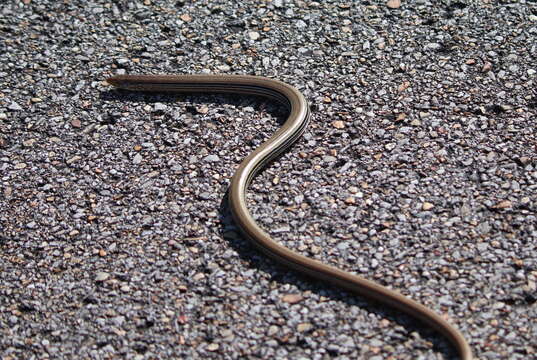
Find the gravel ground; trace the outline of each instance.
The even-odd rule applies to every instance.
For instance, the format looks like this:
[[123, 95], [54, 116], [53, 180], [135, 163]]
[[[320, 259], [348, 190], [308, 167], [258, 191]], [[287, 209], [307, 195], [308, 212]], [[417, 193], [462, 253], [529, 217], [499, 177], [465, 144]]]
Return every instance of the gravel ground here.
[[302, 140], [255, 179], [249, 198], [250, 208], [264, 228], [282, 243], [302, 253], [385, 284], [447, 316], [466, 335], [479, 359], [528, 359], [537, 357], [537, 90], [537, 4], [535, 0], [503, 1], [334, 1], [128, 0], [108, 1], [4, 0], [0, 6], [0, 343], [1, 359], [146, 359], [167, 358], [216, 359], [451, 359], [453, 351], [440, 336], [423, 328], [411, 318], [281, 268], [257, 252], [236, 232], [224, 200], [230, 178], [239, 161], [275, 130], [285, 114], [278, 104], [252, 97], [143, 95], [110, 90], [102, 80], [113, 73], [229, 73], [263, 75], [286, 81], [301, 89], [312, 104], [312, 122]]

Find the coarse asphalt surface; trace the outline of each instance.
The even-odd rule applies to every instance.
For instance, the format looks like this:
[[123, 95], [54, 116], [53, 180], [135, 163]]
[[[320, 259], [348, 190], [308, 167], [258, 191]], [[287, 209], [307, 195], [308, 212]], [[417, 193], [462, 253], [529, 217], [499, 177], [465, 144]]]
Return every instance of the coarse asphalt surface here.
[[312, 106], [312, 121], [302, 139], [253, 181], [248, 206], [265, 230], [291, 249], [390, 286], [444, 315], [466, 335], [478, 359], [529, 359], [537, 357], [537, 40], [537, 4], [535, 0], [505, 1], [296, 1], [166, 0], [158, 1], [4, 0], [0, 5], [0, 355], [2, 360], [15, 359], [441, 359], [455, 356], [447, 341], [407, 316], [287, 270], [266, 259], [238, 234], [225, 203], [226, 188], [237, 164], [276, 129], [286, 114], [277, 103], [249, 96], [180, 96], [137, 94], [113, 90], [102, 81], [111, 74], [178, 74], [211, 73], [261, 75], [288, 82], [303, 91]]

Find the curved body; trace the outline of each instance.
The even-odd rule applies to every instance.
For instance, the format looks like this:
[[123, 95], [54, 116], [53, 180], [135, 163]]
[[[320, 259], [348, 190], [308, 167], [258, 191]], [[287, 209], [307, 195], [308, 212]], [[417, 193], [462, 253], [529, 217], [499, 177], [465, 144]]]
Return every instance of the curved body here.
[[278, 101], [289, 108], [289, 118], [270, 138], [244, 159], [232, 179], [229, 191], [229, 202], [233, 217], [240, 231], [264, 253], [275, 260], [295, 270], [342, 287], [350, 291], [400, 310], [430, 326], [445, 336], [455, 347], [462, 360], [472, 360], [471, 349], [461, 333], [440, 316], [428, 308], [396, 292], [360, 276], [354, 275], [299, 254], [275, 242], [253, 219], [246, 205], [246, 192], [252, 178], [265, 164], [293, 144], [303, 133], [309, 118], [309, 107], [303, 95], [293, 87], [282, 82], [262, 77], [239, 75], [182, 75], [178, 76], [168, 75], [122, 75], [107, 79], [108, 83], [122, 89], [141, 91], [187, 93], [238, 93], [264, 96]]

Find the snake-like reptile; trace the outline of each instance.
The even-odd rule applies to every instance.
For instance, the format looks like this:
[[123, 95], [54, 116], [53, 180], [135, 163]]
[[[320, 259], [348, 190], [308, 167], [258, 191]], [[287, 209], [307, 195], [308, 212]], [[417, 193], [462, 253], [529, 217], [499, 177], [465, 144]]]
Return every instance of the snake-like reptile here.
[[289, 116], [283, 125], [265, 142], [243, 160], [233, 177], [229, 189], [229, 203], [233, 218], [241, 232], [249, 239], [264, 253], [278, 262], [292, 269], [318, 279], [334, 284], [359, 295], [390, 306], [418, 319], [441, 333], [453, 344], [462, 360], [472, 360], [472, 351], [461, 332], [437, 314], [425, 306], [406, 297], [399, 293], [360, 276], [354, 275], [299, 254], [279, 244], [257, 224], [248, 210], [246, 202], [246, 192], [252, 179], [266, 164], [292, 145], [302, 134], [308, 122], [310, 114], [308, 103], [300, 91], [285, 83], [263, 77], [239, 75], [120, 75], [106, 79], [109, 84], [122, 89], [149, 92], [186, 93], [229, 93], [261, 96], [275, 100], [287, 107], [289, 111]]

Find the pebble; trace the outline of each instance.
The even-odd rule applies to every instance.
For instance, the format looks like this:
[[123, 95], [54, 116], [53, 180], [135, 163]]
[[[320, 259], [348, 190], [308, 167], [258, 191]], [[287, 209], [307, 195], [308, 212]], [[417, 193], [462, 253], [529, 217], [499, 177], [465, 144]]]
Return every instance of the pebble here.
[[427, 211], [428, 211], [434, 208], [434, 204], [427, 202], [423, 202], [422, 206], [422, 210]]
[[142, 162], [143, 158], [141, 154], [139, 153], [137, 153], [133, 158], [132, 160], [133, 164], [140, 164]]
[[207, 350], [213, 352], [219, 349], [219, 344], [214, 343], [207, 345]]
[[181, 20], [185, 22], [189, 22], [192, 21], [192, 17], [188, 14], [182, 14], [179, 16]]
[[526, 165], [530, 163], [531, 162], [531, 158], [526, 156], [523, 156], [518, 159], [519, 161], [522, 165]]
[[267, 332], [267, 336], [271, 337], [278, 333], [279, 329], [277, 326], [273, 325], [269, 327]]
[[158, 103], [158, 102], [154, 104], [153, 111], [156, 112], [162, 112], [166, 110], [167, 109], [167, 105], [162, 103]]
[[334, 121], [333, 123], [332, 121], [332, 126], [337, 129], [341, 129], [345, 128], [345, 123], [342, 121]]
[[9, 110], [16, 111], [22, 111], [23, 109], [17, 102], [13, 101], [12, 101], [8, 107]]
[[300, 19], [296, 21], [295, 26], [300, 29], [303, 29], [307, 27], [307, 24], [302, 20]]
[[306, 332], [313, 328], [313, 325], [309, 323], [299, 323], [297, 327], [297, 331], [300, 333]]
[[97, 282], [103, 282], [109, 279], [110, 278], [110, 274], [106, 272], [98, 272], [96, 275], [94, 280]]
[[220, 161], [220, 158], [216, 155], [209, 155], [205, 157], [202, 159], [206, 162], [211, 162], [209, 163], [218, 162]]
[[287, 294], [281, 297], [282, 301], [283, 301], [290, 304], [295, 304], [300, 302], [304, 299], [302, 295], [298, 294]]
[[511, 208], [512, 206], [512, 202], [508, 200], [503, 200], [494, 205], [494, 208], [500, 209], [504, 209]]
[[250, 31], [249, 33], [248, 31], [248, 35], [251, 40], [255, 40], [254, 41], [259, 39], [260, 38], [260, 34], [259, 33], [254, 31]]
[[401, 5], [401, 1], [399, 0], [388, 0], [386, 5], [387, 5], [388, 8], [395, 9], [399, 8]]

